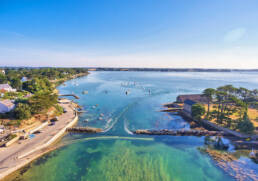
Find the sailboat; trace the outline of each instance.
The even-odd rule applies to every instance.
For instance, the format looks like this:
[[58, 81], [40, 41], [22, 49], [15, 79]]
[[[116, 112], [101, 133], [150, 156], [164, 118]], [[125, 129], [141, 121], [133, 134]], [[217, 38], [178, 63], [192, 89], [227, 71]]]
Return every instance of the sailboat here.
[[252, 147], [252, 150], [249, 155], [252, 159], [253, 158], [255, 157], [255, 153]]

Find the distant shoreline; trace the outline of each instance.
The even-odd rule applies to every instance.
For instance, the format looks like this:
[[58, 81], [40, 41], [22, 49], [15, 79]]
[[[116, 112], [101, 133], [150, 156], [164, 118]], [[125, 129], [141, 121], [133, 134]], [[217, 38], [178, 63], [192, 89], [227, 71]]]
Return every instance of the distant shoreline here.
[[257, 72], [258, 74], [258, 68], [252, 69], [238, 69], [220, 68], [144, 68], [120, 67], [60, 67], [29, 67], [17, 66], [13, 67], [5, 66], [7, 67], [2, 66], [0, 69], [13, 69], [26, 68], [31, 69], [50, 68], [84, 68], [89, 70], [90, 71], [143, 71], [162, 72]]
[[96, 68], [88, 68], [89, 71], [142, 71], [159, 72], [257, 72], [258, 74], [258, 69], [211, 69], [193, 68], [110, 68], [98, 67]]

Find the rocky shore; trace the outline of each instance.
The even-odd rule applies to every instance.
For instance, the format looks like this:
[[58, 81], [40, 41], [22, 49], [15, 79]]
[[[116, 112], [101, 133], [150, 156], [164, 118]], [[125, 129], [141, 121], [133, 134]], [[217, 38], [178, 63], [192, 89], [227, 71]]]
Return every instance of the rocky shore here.
[[206, 153], [212, 157], [216, 163], [217, 166], [224, 170], [237, 180], [241, 181], [250, 180], [258, 180], [258, 175], [256, 175], [252, 169], [246, 168], [246, 162], [244, 161], [239, 160], [238, 158], [231, 154], [226, 152], [206, 148], [200, 150]]

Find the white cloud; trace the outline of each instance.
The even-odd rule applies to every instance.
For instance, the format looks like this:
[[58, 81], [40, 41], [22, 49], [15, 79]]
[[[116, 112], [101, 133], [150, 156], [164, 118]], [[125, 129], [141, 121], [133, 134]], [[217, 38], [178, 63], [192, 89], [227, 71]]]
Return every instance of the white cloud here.
[[244, 28], [236, 28], [226, 33], [225, 37], [224, 35], [224, 40], [227, 42], [235, 42], [241, 39], [246, 33], [246, 29]]

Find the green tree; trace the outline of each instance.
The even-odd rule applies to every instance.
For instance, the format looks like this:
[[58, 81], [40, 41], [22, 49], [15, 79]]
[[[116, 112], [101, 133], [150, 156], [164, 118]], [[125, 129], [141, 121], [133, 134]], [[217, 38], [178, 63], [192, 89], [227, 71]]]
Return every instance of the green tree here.
[[24, 103], [18, 103], [18, 104], [15, 109], [14, 112], [16, 119], [22, 120], [31, 118], [31, 114], [30, 107], [28, 104]]
[[205, 113], [205, 109], [203, 105], [199, 104], [194, 104], [192, 107], [192, 113], [191, 113], [193, 118], [199, 120], [201, 120], [201, 118]]
[[0, 73], [0, 84], [4, 84], [7, 83], [7, 77], [5, 75]]
[[32, 93], [42, 92], [46, 92], [51, 91], [53, 90], [53, 86], [49, 81], [47, 78], [39, 79], [40, 78], [35, 78], [30, 81], [24, 82], [23, 85], [23, 89]]
[[52, 92], [43, 92], [41, 93], [37, 93], [29, 99], [29, 103], [31, 107], [31, 112], [34, 114], [40, 113], [44, 111], [45, 111], [51, 107], [56, 105], [58, 101], [58, 96], [55, 94], [50, 93]]
[[22, 88], [22, 83], [19, 78], [15, 78], [11, 80], [11, 86], [16, 89], [19, 90]]
[[243, 120], [238, 123], [237, 127], [241, 132], [251, 134], [254, 130], [254, 126], [253, 124], [248, 117], [247, 113], [245, 113]]
[[210, 102], [211, 104], [213, 100], [213, 96], [214, 96], [216, 91], [214, 90], [216, 89], [208, 88], [204, 90], [203, 93], [203, 97], [204, 95], [207, 99], [208, 109], [206, 117], [207, 118], [209, 119], [210, 111]]

